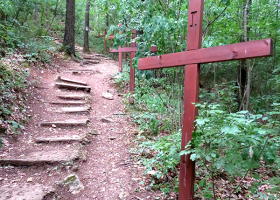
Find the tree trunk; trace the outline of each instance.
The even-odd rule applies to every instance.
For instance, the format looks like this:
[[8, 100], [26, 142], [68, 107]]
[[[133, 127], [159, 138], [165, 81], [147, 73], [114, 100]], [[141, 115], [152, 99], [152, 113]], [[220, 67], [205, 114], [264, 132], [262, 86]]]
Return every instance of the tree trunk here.
[[[244, 103], [243, 98], [244, 100], [244, 95], [246, 84], [247, 74], [246, 61], [242, 60], [240, 62], [239, 60], [238, 71], [237, 78], [239, 90], [238, 95], [238, 99], [237, 99], [239, 110], [242, 110], [244, 107]], [[244, 42], [243, 40], [240, 41]]]
[[37, 21], [38, 19], [38, 6], [39, 5], [35, 4], [34, 15], [34, 20]]
[[[251, 68], [250, 65], [249, 60], [246, 60], [247, 68], [247, 79], [246, 96], [246, 101], [245, 110], [249, 110], [250, 100], [251, 82], [251, 76], [253, 65]], [[250, 29], [250, 27], [248, 27], [248, 22], [249, 8], [251, 5], [251, 0], [247, 0], [245, 7], [244, 14], [244, 38], [245, 42], [249, 41], [249, 37], [248, 36]]]
[[63, 45], [67, 54], [76, 56], [75, 55], [75, 0], [66, 0], [66, 12], [65, 29]]
[[106, 14], [106, 27], [107, 31], [109, 27], [109, 16], [107, 12]]
[[83, 51], [85, 52], [89, 52], [89, 41], [88, 37], [89, 29], [89, 18], [90, 4], [90, 0], [87, 1], [85, 16], [85, 21], [84, 36], [84, 44]]
[[[248, 86], [250, 87], [250, 83], [248, 82], [251, 82], [251, 74], [247, 74], [252, 72], [248, 69], [249, 62], [248, 64], [248, 60], [242, 60], [239, 62], [238, 71], [238, 76], [237, 80], [238, 80], [239, 91], [238, 96], [238, 100], [239, 110], [248, 109], [249, 109], [249, 102], [246, 101], [246, 106], [244, 105], [245, 103], [245, 98], [247, 101], [250, 97], [250, 88], [248, 88]], [[244, 8], [243, 23], [244, 33], [244, 37], [239, 41], [241, 42], [245, 42], [249, 41], [249, 37], [248, 35], [250, 31], [250, 27], [248, 27], [248, 21], [249, 7], [251, 4], [251, 0], [246, 0], [246, 3]]]

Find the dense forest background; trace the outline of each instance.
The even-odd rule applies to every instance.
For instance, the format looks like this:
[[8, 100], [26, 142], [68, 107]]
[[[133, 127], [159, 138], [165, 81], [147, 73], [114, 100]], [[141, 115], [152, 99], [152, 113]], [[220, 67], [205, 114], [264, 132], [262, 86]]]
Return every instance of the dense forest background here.
[[[219, 190], [228, 190], [230, 198], [260, 198], [279, 199], [279, 173], [280, 159], [279, 155], [280, 61], [280, 28], [279, 14], [280, 4], [279, 0], [215, 0], [204, 2], [203, 48], [268, 38], [273, 38], [274, 57], [201, 65], [199, 116], [196, 122], [196, 130], [191, 144], [194, 148], [186, 153], [192, 153], [192, 159], [197, 161], [197, 179], [195, 187], [196, 195], [205, 199], [225, 199], [219, 195]], [[157, 46], [159, 50], [155, 55], [185, 51], [187, 42], [188, 0], [148, 0], [144, 1], [126, 0], [66, 0], [1, 0], [0, 5], [0, 51], [2, 57], [16, 57], [22, 60], [20, 68], [0, 62], [0, 104], [0, 128], [15, 132], [21, 127], [20, 117], [12, 110], [16, 100], [21, 98], [19, 91], [25, 88], [25, 78], [28, 74], [26, 69], [32, 65], [43, 66], [50, 62], [56, 51], [64, 49], [54, 43], [54, 39], [65, 39], [65, 31], [66, 3], [74, 3], [75, 19], [74, 27], [75, 43], [85, 47], [85, 51], [104, 53], [104, 39], [96, 37], [107, 29], [109, 34], [116, 34], [115, 40], [107, 43], [109, 47], [117, 47], [130, 42], [132, 30], [138, 30], [136, 40], [138, 51], [133, 61], [135, 69], [139, 58], [153, 55], [148, 50], [150, 46]], [[173, 192], [178, 192], [178, 179], [181, 133], [183, 108], [184, 66], [180, 67], [148, 71], [136, 71], [135, 105], [127, 105], [135, 123], [139, 125], [138, 146], [131, 150], [141, 155], [136, 157], [146, 168], [146, 173], [153, 171], [149, 186], [155, 189], [160, 189], [168, 195]], [[116, 81], [121, 90], [126, 90], [129, 79], [129, 60], [124, 63], [125, 71], [119, 75]], [[89, 29], [87, 40], [86, 25]], [[115, 58], [114, 54], [105, 55]], [[124, 25], [119, 27], [119, 22]]]

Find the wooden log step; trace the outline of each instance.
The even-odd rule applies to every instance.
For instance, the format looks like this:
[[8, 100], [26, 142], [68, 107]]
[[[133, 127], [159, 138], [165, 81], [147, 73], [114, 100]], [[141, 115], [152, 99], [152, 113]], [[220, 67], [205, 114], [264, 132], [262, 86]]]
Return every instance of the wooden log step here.
[[52, 151], [47, 151], [33, 152], [28, 154], [21, 157], [14, 157], [12, 156], [4, 158], [0, 158], [0, 163], [3, 164], [22, 165], [29, 165], [27, 166], [34, 165], [41, 165], [47, 163], [54, 164], [64, 162], [69, 162], [75, 160], [79, 158], [79, 151], [77, 150], [62, 150], [56, 151], [58, 150], [54, 150]]
[[86, 86], [89, 85], [85, 82], [74, 80], [69, 79], [61, 77], [62, 76], [58, 76], [57, 80], [67, 82], [76, 84], [80, 85], [84, 85]]
[[87, 107], [66, 107], [60, 108], [60, 110], [56, 112], [61, 113], [76, 113], [87, 112], [92, 108], [89, 106]]
[[71, 68], [68, 70], [72, 71], [70, 70], [77, 71], [82, 71], [83, 73], [83, 71], [87, 72], [87, 71], [91, 72], [95, 72], [96, 70], [84, 68]]
[[81, 62], [82, 67], [84, 65], [94, 64], [98, 64], [101, 62], [97, 60], [85, 60]]
[[95, 57], [91, 56], [83, 56], [83, 59], [88, 60], [95, 60], [100, 61], [100, 58]]
[[81, 142], [83, 139], [83, 137], [77, 135], [73, 135], [71, 136], [67, 136], [61, 137], [63, 136], [57, 137], [41, 137], [35, 138], [35, 142], [37, 143], [52, 142], [70, 142], [72, 141], [77, 142]]
[[85, 95], [71, 94], [67, 95], [57, 95], [58, 98], [72, 100], [83, 100], [87, 98], [87, 96]]
[[48, 121], [39, 123], [41, 127], [42, 126], [86, 126], [89, 121], [89, 119], [84, 119], [80, 120], [73, 120], [57, 121]]
[[52, 101], [54, 102], [49, 102], [50, 104], [61, 105], [83, 105], [87, 103], [84, 101]]
[[22, 200], [26, 199], [33, 200], [39, 200], [46, 199], [45, 197], [49, 194], [53, 193], [53, 188], [45, 185], [44, 184], [32, 183], [22, 183], [24, 182], [18, 183], [11, 183], [7, 184], [1, 185], [0, 190], [0, 200], [8, 200], [6, 199], [13, 200]]
[[90, 86], [86, 86], [74, 84], [58, 83], [56, 83], [56, 86], [60, 88], [64, 88], [69, 89], [76, 90], [80, 89], [85, 90], [89, 92], [91, 91], [91, 87]]
[[71, 73], [75, 75], [75, 74], [88, 73], [92, 74], [99, 73], [94, 70], [72, 70], [70, 71], [63, 71], [66, 73]]

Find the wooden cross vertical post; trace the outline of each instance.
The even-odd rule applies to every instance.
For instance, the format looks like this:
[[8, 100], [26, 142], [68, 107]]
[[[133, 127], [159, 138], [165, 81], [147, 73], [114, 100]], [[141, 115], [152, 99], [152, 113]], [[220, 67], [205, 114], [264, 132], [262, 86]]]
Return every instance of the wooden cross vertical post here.
[[[105, 28], [104, 31], [105, 29], [104, 33], [106, 34], [102, 35], [98, 35], [98, 37], [104, 37], [104, 41], [105, 53], [107, 53], [107, 39], [114, 39], [115, 36], [111, 34], [108, 38], [106, 38], [107, 32], [107, 31]], [[122, 72], [122, 54], [123, 53], [119, 52], [119, 71]], [[119, 26], [120, 27], [123, 25], [120, 23]], [[121, 31], [118, 32], [121, 33]], [[126, 54], [125, 57], [126, 59]]]
[[98, 35], [98, 37], [104, 37], [104, 51], [106, 55], [107, 52], [107, 43], [106, 39], [107, 31], [108, 30], [104, 29], [104, 35]]
[[[200, 64], [207, 63], [221, 62], [225, 61], [247, 59], [252, 58], [272, 56], [273, 52], [272, 47], [273, 47], [271, 39], [267, 39], [233, 44], [222, 46], [201, 49], [202, 39], [203, 12], [204, 0], [189, 0], [188, 28], [187, 41], [187, 51], [176, 53], [144, 58], [139, 59], [138, 70], [144, 70], [155, 69], [179, 66], [185, 65], [184, 101], [184, 109], [182, 133], [182, 138], [181, 149], [184, 151], [185, 147], [192, 138], [192, 134], [194, 127], [195, 116], [197, 116], [197, 109], [193, 103], [198, 103], [199, 86]], [[189, 200], [194, 199], [195, 163], [190, 159], [190, 155], [182, 155], [180, 162], [179, 195], [179, 200]]]
[[[131, 42], [131, 47], [120, 47], [117, 49], [110, 49], [110, 51], [111, 53], [116, 52], [123, 53], [121, 52], [127, 53], [125, 52], [130, 52], [130, 81], [129, 88], [130, 94], [133, 94], [134, 93], [135, 83], [135, 68], [133, 68], [133, 58], [135, 58], [135, 52], [137, 51], [136, 42]], [[132, 30], [131, 40], [135, 39], [136, 35], [136, 30]], [[159, 49], [156, 47], [151, 47], [150, 50], [151, 52], [155, 52]], [[129, 98], [129, 103], [133, 104], [134, 102], [134, 100], [132, 96], [130, 95]]]
[[[183, 120], [181, 149], [183, 150], [188, 143], [192, 138], [192, 133], [194, 129], [194, 125], [195, 117], [198, 113], [198, 109], [191, 103], [198, 102], [199, 87], [200, 69], [200, 64], [196, 63], [196, 64], [185, 65], [185, 72], [184, 95], [184, 114], [182, 120]], [[188, 23], [187, 42], [187, 51], [195, 50], [201, 48], [202, 42], [203, 11], [204, 4], [204, 0], [190, 0], [189, 5]], [[185, 199], [193, 199], [194, 195], [195, 166], [195, 162], [190, 159], [190, 154], [181, 156], [180, 165], [179, 190], [179, 194], [180, 200]]]
[[[134, 103], [134, 98], [133, 100], [132, 94], [134, 93], [135, 83], [135, 68], [133, 66], [133, 60], [135, 57], [135, 51], [134, 51], [130, 53], [130, 83], [129, 88], [130, 94], [129, 99], [129, 103], [132, 104]], [[132, 30], [132, 32], [131, 39], [134, 40], [136, 36], [136, 30]], [[136, 42], [131, 42], [131, 47], [136, 47]]]
[[[123, 71], [122, 68], [122, 52], [119, 52], [119, 71], [122, 72]], [[119, 27], [123, 26], [121, 25], [123, 24], [119, 23]], [[119, 31], [119, 34], [121, 34], [121, 31]]]
[[110, 39], [114, 39], [114, 35], [112, 34], [108, 36], [110, 37], [106, 38], [107, 32], [106, 28], [105, 30], [104, 28], [104, 35], [98, 35], [98, 37], [104, 37], [104, 50], [106, 54], [107, 52], [107, 40]]

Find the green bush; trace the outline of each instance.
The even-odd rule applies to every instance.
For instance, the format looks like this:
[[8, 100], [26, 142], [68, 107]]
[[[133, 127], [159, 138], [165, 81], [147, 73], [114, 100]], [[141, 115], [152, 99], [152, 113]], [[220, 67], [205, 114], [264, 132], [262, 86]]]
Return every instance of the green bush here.
[[0, 63], [0, 93], [2, 94], [0, 97], [0, 128], [5, 129], [10, 133], [18, 133], [19, 128], [22, 128], [21, 121], [22, 117], [20, 113], [25, 112], [23, 101], [24, 101], [23, 90], [27, 87], [27, 83], [26, 79], [29, 74], [28, 70], [17, 68], [13, 68], [10, 66], [1, 62]]
[[[247, 177], [253, 177], [255, 185], [249, 188], [253, 197], [259, 197], [258, 188], [263, 182], [257, 171], [261, 166], [269, 171], [277, 172], [280, 166], [280, 159], [279, 155], [280, 145], [279, 128], [280, 122], [273, 119], [273, 116], [280, 114], [279, 109], [279, 104], [274, 105], [275, 111], [271, 112], [266, 115], [259, 114], [255, 115], [247, 111], [243, 111], [235, 113], [229, 113], [224, 111], [219, 104], [198, 104], [200, 114], [196, 121], [196, 129], [193, 134], [193, 138], [186, 148], [188, 148], [180, 154], [187, 154], [191, 153], [191, 159], [197, 161], [199, 165], [208, 173], [204, 173], [205, 178], [201, 180], [200, 185], [207, 188], [205, 184], [205, 180], [211, 180], [211, 187], [213, 187], [213, 192], [218, 186], [214, 185], [216, 177], [220, 177], [222, 173], [226, 174], [228, 180], [234, 180], [234, 178], [239, 177], [243, 180]], [[202, 195], [208, 198], [213, 198], [214, 194], [208, 190], [202, 191]], [[231, 193], [235, 193], [240, 190], [240, 185], [237, 185]], [[274, 194], [279, 196], [279, 193]]]
[[137, 151], [143, 156], [140, 159], [140, 163], [144, 165], [146, 174], [150, 171], [155, 171], [156, 173], [152, 175], [152, 179], [150, 185], [155, 189], [160, 189], [166, 194], [173, 190], [178, 193], [178, 179], [177, 168], [180, 162], [181, 140], [181, 129], [179, 132], [171, 134], [167, 136], [160, 137], [160, 138], [156, 137], [151, 140], [143, 136], [140, 136], [137, 138], [139, 142], [139, 146]]

